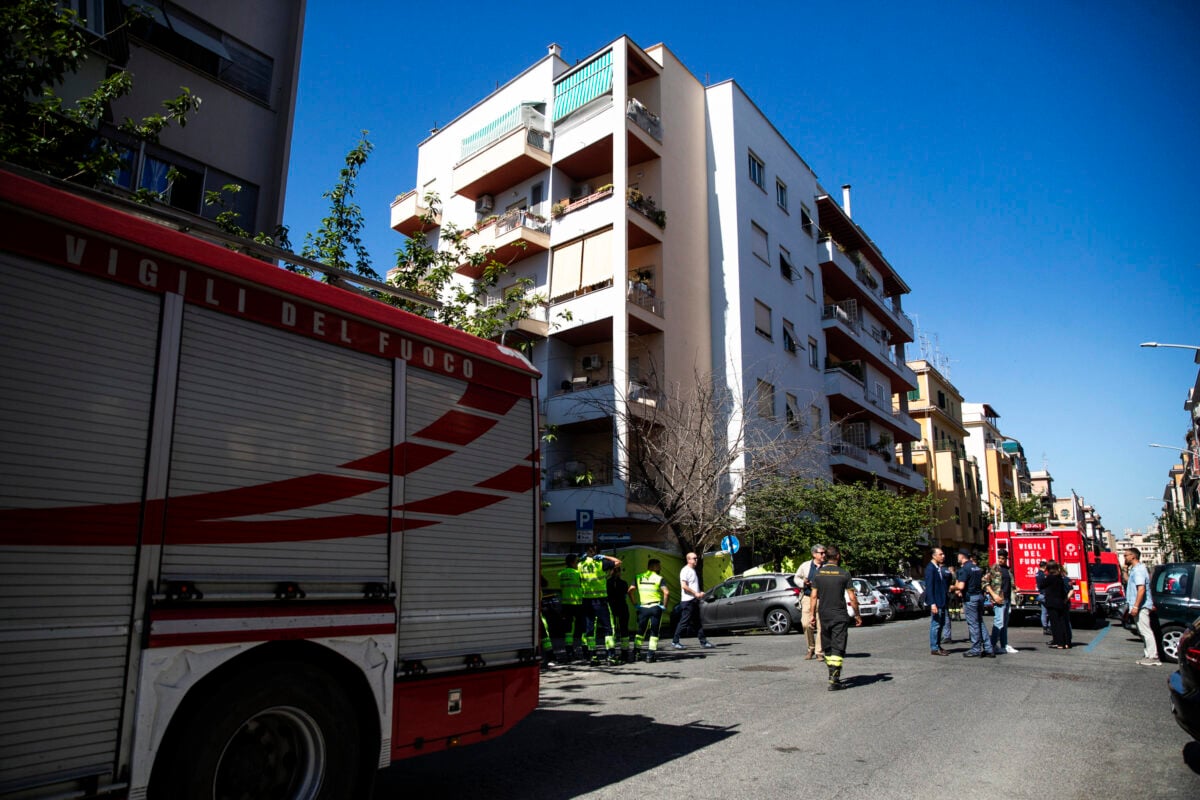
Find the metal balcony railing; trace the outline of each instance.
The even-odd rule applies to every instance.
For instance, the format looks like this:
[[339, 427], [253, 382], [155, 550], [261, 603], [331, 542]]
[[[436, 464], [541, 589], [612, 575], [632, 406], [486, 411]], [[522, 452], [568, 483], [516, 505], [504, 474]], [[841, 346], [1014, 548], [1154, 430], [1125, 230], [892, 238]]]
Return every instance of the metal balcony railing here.
[[841, 441], [836, 441], [829, 444], [830, 455], [838, 455], [847, 456], [864, 464], [868, 462], [868, 455], [865, 449], [847, 442]]
[[483, 149], [507, 136], [514, 130], [524, 127], [527, 131], [526, 139], [529, 144], [547, 152], [551, 151], [551, 136], [545, 117], [530, 105], [522, 104], [511, 109], [499, 117], [463, 139], [461, 145], [459, 163], [464, 162]]
[[627, 106], [627, 117], [659, 142], [663, 141], [663, 132], [661, 119], [658, 115], [651, 113], [639, 99], [630, 97]]
[[583, 488], [612, 485], [613, 479], [613, 467], [611, 459], [602, 459], [581, 455], [562, 460], [547, 470], [546, 490], [554, 490]]
[[857, 331], [859, 327], [857, 317], [857, 303], [853, 300], [845, 300], [837, 303], [824, 305], [822, 311], [822, 320], [837, 320], [852, 330]]
[[630, 280], [628, 284], [627, 293], [627, 300], [660, 317], [664, 317], [664, 301], [656, 295], [653, 289], [644, 283]]
[[500, 216], [495, 222], [495, 234], [498, 236], [521, 227], [545, 233], [549, 233], [550, 227], [549, 221], [542, 217], [525, 209], [513, 209]]

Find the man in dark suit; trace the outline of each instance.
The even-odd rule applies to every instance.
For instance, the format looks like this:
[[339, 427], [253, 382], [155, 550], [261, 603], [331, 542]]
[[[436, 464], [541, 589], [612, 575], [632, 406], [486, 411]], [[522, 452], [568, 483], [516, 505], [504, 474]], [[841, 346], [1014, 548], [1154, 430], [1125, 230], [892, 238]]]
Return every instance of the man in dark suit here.
[[931, 559], [925, 570], [924, 579], [926, 601], [930, 608], [930, 655], [941, 656], [950, 655], [941, 646], [943, 633], [947, 620], [947, 613], [949, 572], [943, 565], [946, 553], [939, 547], [934, 547], [931, 552]]

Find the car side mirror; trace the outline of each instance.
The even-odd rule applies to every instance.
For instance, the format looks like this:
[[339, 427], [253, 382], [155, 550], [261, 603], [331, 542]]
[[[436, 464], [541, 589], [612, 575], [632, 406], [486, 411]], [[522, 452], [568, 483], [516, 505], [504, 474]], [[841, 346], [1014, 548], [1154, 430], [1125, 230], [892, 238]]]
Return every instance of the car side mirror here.
[[714, 596], [710, 594], [706, 594], [703, 599], [706, 602], [710, 603], [718, 599]]

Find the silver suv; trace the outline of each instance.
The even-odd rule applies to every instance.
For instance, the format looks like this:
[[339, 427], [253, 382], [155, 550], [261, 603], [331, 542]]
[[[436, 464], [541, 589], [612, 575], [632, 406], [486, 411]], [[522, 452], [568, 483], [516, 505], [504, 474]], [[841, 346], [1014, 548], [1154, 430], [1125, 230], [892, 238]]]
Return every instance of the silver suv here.
[[776, 573], [763, 573], [733, 577], [706, 592], [700, 607], [702, 625], [705, 629], [766, 628], [771, 634], [785, 634], [801, 625], [801, 615], [798, 602], [802, 591], [795, 585], [792, 574]]

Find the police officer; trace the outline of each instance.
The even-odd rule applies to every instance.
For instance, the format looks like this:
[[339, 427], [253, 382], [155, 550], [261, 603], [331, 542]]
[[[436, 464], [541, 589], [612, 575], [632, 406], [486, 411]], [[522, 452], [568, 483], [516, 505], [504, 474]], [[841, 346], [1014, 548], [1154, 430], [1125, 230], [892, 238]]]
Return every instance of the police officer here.
[[616, 659], [613, 621], [607, 598], [607, 585], [605, 573], [605, 564], [610, 563], [620, 567], [621, 561], [613, 557], [598, 554], [596, 545], [589, 545], [585, 557], [578, 562], [578, 569], [582, 579], [584, 613], [587, 618], [587, 626], [584, 638], [584, 654], [593, 665], [599, 664], [600, 660], [598, 647], [602, 635], [608, 661], [611, 665], [621, 663]]
[[963, 610], [970, 637], [970, 647], [963, 657], [994, 657], [994, 651], [989, 637], [985, 635], [983, 624], [983, 611], [984, 603], [983, 586], [984, 572], [973, 560], [971, 552], [965, 548], [958, 550], [959, 569], [957, 575], [956, 588], [961, 592], [963, 599]]
[[669, 588], [665, 585], [661, 576], [661, 563], [659, 559], [650, 559], [647, 564], [647, 570], [636, 576], [634, 585], [629, 587], [628, 595], [636, 603], [638, 613], [634, 644], [634, 660], [639, 659], [642, 643], [647, 644], [646, 662], [651, 664], [655, 661], [662, 615], [667, 603]]
[[581, 647], [586, 646], [587, 616], [584, 609], [581, 573], [577, 570], [578, 557], [574, 554], [567, 554], [564, 566], [558, 573], [561, 603], [561, 610], [564, 628], [565, 664], [573, 661], [576, 655], [575, 642], [579, 641]]

